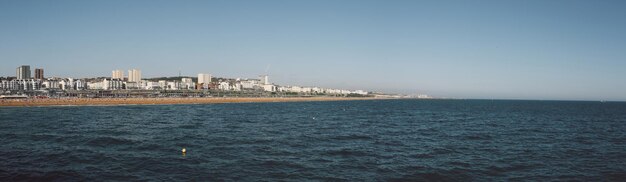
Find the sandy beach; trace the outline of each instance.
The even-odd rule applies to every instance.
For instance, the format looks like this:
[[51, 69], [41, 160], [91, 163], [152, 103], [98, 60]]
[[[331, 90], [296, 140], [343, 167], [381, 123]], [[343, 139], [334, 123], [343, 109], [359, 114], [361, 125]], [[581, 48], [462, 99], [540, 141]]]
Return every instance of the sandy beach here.
[[365, 98], [351, 97], [288, 97], [290, 98], [272, 97], [249, 98], [241, 97], [224, 97], [220, 98], [212, 97], [207, 98], [57, 98], [35, 99], [12, 99], [0, 100], [0, 106], [60, 106], [69, 106], [74, 105], [78, 106], [83, 105], [146, 105], [169, 104], [199, 104], [222, 103], [235, 103], [258, 102], [292, 102], [315, 101], [330, 101], [353, 100], [366, 100], [377, 99], [369, 97]]

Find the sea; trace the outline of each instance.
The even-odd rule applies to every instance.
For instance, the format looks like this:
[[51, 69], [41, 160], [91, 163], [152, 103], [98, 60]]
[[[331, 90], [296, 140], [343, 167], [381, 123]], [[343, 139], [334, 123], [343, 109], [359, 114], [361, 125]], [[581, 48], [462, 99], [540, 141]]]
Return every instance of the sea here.
[[626, 181], [626, 102], [471, 100], [400, 100], [374, 100], [268, 103], [243, 103], [179, 105], [73, 106], [43, 107], [0, 107], [0, 181], [571, 181]]

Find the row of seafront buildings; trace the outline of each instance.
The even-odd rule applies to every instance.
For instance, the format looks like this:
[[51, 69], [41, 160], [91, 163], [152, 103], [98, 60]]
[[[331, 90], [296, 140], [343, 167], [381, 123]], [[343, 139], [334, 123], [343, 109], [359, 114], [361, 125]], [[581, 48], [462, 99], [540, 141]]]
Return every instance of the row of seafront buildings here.
[[16, 94], [39, 95], [51, 92], [84, 91], [103, 91], [136, 90], [171, 91], [182, 90], [210, 91], [223, 92], [237, 92], [244, 91], [282, 93], [313, 95], [320, 95], [322, 94], [340, 96], [353, 95], [368, 95], [368, 92], [361, 90], [332, 89], [316, 87], [288, 86], [281, 86], [270, 83], [268, 75], [263, 75], [256, 79], [245, 79], [213, 78], [211, 74], [199, 73], [196, 79], [189, 77], [177, 77], [177, 79], [166, 79], [161, 80], [149, 79], [142, 79], [141, 70], [135, 69], [128, 70], [128, 77], [124, 76], [123, 71], [119, 70], [112, 70], [112, 77], [88, 78], [84, 79], [64, 78], [53, 77], [45, 78], [43, 72], [42, 68], [35, 69], [35, 78], [31, 77], [30, 66], [24, 65], [17, 68], [15, 77], [0, 78], [0, 90], [2, 90], [2, 94]]

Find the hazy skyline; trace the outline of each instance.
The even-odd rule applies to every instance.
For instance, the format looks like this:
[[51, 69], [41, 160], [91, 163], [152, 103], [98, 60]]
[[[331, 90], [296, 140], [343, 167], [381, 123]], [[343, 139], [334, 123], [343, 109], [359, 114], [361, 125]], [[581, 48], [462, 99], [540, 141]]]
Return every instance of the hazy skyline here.
[[194, 76], [200, 73], [210, 73], [216, 77], [253, 78], [264, 73], [269, 64], [270, 81], [283, 85], [298, 85], [367, 90], [397, 93], [423, 93], [440, 97], [468, 98], [586, 100], [626, 100], [626, 22], [625, 1], [344, 1], [78, 1], [0, 1], [0, 76], [15, 76], [16, 67], [25, 64], [35, 68], [45, 68], [45, 76], [79, 77], [111, 76], [111, 70], [121, 69], [125, 71], [134, 68], [141, 69], [144, 78], [160, 76], [177, 76], [180, 70], [183, 75]]

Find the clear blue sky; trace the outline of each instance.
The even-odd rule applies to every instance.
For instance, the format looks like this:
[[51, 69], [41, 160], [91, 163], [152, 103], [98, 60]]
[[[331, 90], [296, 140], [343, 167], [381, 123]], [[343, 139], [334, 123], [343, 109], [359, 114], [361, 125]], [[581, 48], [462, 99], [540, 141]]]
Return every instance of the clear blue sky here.
[[44, 68], [46, 76], [77, 77], [110, 76], [113, 69], [141, 68], [144, 77], [177, 76], [180, 68], [184, 76], [207, 72], [219, 77], [256, 77], [269, 67], [270, 81], [284, 85], [292, 84], [405, 93], [423, 93], [443, 97], [468, 98], [555, 99], [590, 100], [626, 100], [626, 1], [523, 0], [513, 1], [328, 1], [163, 1], [149, 0], [55, 1], [1, 0], [0, 5], [0, 76], [14, 76], [16, 67], [23, 64]]

